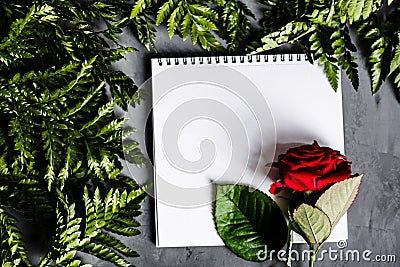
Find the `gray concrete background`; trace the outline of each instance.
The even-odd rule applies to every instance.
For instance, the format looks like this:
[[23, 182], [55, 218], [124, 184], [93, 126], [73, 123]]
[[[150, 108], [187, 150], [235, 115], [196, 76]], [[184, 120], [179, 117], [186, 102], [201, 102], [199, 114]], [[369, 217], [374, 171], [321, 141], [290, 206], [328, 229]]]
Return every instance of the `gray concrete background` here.
[[[351, 85], [346, 77], [342, 74], [343, 101], [346, 154], [353, 163], [354, 172], [365, 173], [364, 179], [358, 197], [348, 213], [349, 238], [347, 246], [347, 251], [357, 249], [361, 252], [368, 249], [373, 255], [382, 254], [395, 254], [398, 262], [400, 261], [398, 237], [400, 233], [400, 216], [399, 212], [400, 200], [400, 105], [395, 98], [395, 91], [390, 83], [386, 82], [375, 96], [371, 96], [369, 76], [365, 65], [366, 59], [359, 53], [360, 88], [358, 92], [352, 89]], [[143, 205], [143, 215], [139, 218], [142, 225], [140, 229], [142, 233], [138, 236], [133, 238], [123, 238], [122, 241], [140, 253], [140, 258], [131, 259], [132, 265], [141, 266], [285, 266], [281, 262], [252, 263], [240, 259], [224, 247], [156, 248], [154, 242], [154, 221], [152, 199], [148, 198]], [[117, 67], [130, 75], [139, 86], [151, 75], [150, 64], [150, 57], [163, 57], [208, 55], [198, 47], [193, 47], [189, 41], [183, 42], [176, 36], [170, 41], [165, 29], [158, 29], [157, 46], [159, 54], [147, 51], [137, 43], [129, 32], [123, 35], [121, 39], [123, 43], [137, 47], [140, 51], [128, 55], [127, 60], [119, 63]], [[324, 262], [318, 262], [315, 266], [400, 266], [400, 263], [356, 262], [334, 261], [325, 260]], [[308, 266], [306, 262], [294, 262], [292, 266]], [[325, 248], [337, 249], [336, 244], [327, 244]], [[94, 266], [111, 266], [98, 261]], [[295, 245], [295, 249], [306, 249], [301, 245]]]

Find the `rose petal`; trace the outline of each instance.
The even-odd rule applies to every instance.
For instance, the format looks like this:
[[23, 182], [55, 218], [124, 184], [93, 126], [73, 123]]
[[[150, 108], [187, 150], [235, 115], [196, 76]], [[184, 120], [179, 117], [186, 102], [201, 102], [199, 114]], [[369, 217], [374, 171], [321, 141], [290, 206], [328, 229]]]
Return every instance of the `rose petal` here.
[[329, 175], [322, 177], [319, 179], [317, 179], [317, 190], [321, 190], [333, 183], [339, 182], [348, 179], [351, 175], [351, 167], [349, 162], [344, 162], [338, 166], [338, 170], [334, 172], [333, 172]]
[[318, 176], [308, 176], [306, 172], [300, 172], [302, 173], [297, 172], [295, 176], [291, 175], [294, 173], [285, 173], [284, 178], [284, 182], [286, 186], [287, 187], [293, 190], [298, 191], [302, 191], [315, 190], [316, 188], [316, 180]]
[[284, 184], [283, 184], [279, 181], [277, 182], [273, 182], [275, 183], [271, 184], [269, 191], [272, 194], [276, 194], [280, 192], [285, 187]]
[[347, 157], [341, 155], [339, 151], [326, 147], [320, 147], [318, 143], [315, 140], [314, 143], [291, 148], [287, 150], [286, 154], [282, 154], [278, 156], [278, 162], [274, 162], [272, 166], [280, 169], [280, 172], [282, 181], [275, 185], [271, 186], [270, 191], [277, 192], [281, 190], [284, 187], [290, 188], [297, 191], [316, 190], [320, 190], [324, 188], [328, 185], [348, 178], [351, 174], [351, 163], [347, 161]]

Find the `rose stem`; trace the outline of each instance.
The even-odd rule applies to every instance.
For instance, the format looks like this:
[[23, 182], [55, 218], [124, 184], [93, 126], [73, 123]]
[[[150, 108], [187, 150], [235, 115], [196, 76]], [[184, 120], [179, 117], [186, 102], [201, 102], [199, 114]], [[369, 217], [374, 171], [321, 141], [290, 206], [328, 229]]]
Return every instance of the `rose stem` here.
[[287, 244], [287, 248], [286, 252], [287, 258], [286, 266], [289, 267], [291, 267], [291, 252], [293, 241], [293, 233], [291, 229], [291, 224], [289, 221], [288, 226], [288, 233]]
[[[315, 256], [314, 249], [314, 244], [312, 243], [309, 245], [310, 253], [309, 267], [314, 267]], [[312, 250], [312, 254], [311, 252]]]

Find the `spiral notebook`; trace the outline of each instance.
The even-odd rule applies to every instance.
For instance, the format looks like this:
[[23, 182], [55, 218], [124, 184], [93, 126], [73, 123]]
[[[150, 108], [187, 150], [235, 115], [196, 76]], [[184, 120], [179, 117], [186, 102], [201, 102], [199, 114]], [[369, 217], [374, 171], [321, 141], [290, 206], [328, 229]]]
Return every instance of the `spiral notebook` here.
[[[235, 183], [248, 185], [267, 193], [272, 181], [278, 177], [278, 171], [269, 167], [279, 154], [283, 153], [291, 146], [317, 141], [324, 146], [329, 146], [344, 153], [344, 140], [341, 90], [333, 92], [321, 67], [309, 64], [304, 55], [258, 55], [256, 56], [232, 56], [152, 59], [152, 83], [154, 146], [154, 180], [156, 235], [156, 246], [161, 247], [206, 246], [218, 246], [223, 244], [214, 226], [212, 212], [216, 183]], [[328, 241], [334, 242], [347, 239], [347, 219], [345, 215], [335, 228]], [[274, 197], [284, 211], [285, 205], [281, 199]], [[296, 235], [295, 242], [302, 242], [302, 238]]]

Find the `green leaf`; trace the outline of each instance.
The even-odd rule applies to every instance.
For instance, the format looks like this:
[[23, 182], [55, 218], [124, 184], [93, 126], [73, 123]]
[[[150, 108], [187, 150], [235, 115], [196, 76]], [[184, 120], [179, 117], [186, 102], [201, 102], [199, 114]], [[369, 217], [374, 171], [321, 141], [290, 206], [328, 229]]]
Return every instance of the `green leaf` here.
[[297, 227], [302, 231], [298, 233], [310, 244], [316, 244], [320, 245], [328, 238], [331, 232], [332, 227], [328, 217], [324, 212], [307, 204], [302, 204], [297, 208], [296, 208], [293, 214], [293, 220], [297, 223]]
[[339, 78], [339, 70], [338, 66], [334, 63], [331, 62], [323, 56], [320, 61], [323, 65], [324, 67], [324, 71], [327, 77], [329, 82], [334, 90], [336, 92], [338, 88], [340, 76]]
[[397, 86], [397, 88], [400, 88], [400, 74], [399, 72], [396, 76], [394, 81]]
[[106, 260], [116, 265], [116, 266], [125, 267], [131, 267], [132, 265], [126, 260], [123, 257], [116, 253], [112, 250], [104, 245], [103, 244], [89, 243], [86, 247], [86, 248], [90, 254], [94, 255], [99, 258], [102, 259]]
[[239, 256], [247, 260], [254, 261], [260, 261], [259, 255], [260, 251], [264, 251], [266, 245], [269, 250], [273, 249], [278, 250], [284, 246], [286, 240], [287, 230], [286, 222], [280, 209], [276, 203], [269, 197], [260, 191], [252, 189], [248, 187], [239, 185], [217, 185], [216, 199], [214, 210], [214, 218], [217, 231], [227, 247]]
[[349, 208], [353, 202], [357, 195], [358, 191], [363, 175], [360, 175], [353, 178], [348, 179], [334, 184], [322, 194], [316, 202], [315, 206], [325, 213], [328, 217], [333, 227], [336, 225], [339, 220], [345, 213]]
[[170, 1], [166, 1], [160, 8], [157, 13], [156, 24], [156, 25], [160, 25], [166, 18], [171, 12], [171, 5], [170, 7], [171, 2]]
[[168, 20], [168, 29], [169, 37], [172, 38], [175, 33], [176, 32], [179, 25], [179, 23], [181, 16], [181, 12], [180, 7], [177, 7], [171, 14], [170, 18]]
[[386, 49], [382, 48], [372, 52], [370, 56], [369, 60], [371, 64], [371, 74], [372, 88], [372, 92], [373, 94], [377, 93], [381, 86], [384, 79], [385, 79], [385, 75], [382, 70], [382, 64], [381, 60], [383, 60], [383, 55]]
[[191, 22], [192, 20], [189, 13], [185, 15], [182, 24], [182, 39], [185, 41], [187, 38], [191, 30]]
[[146, 8], [146, 0], [137, 0], [131, 12], [130, 17], [132, 19], [134, 18]]
[[395, 70], [399, 68], [400, 64], [400, 33], [398, 36], [398, 43], [395, 48], [394, 55], [391, 61], [390, 66], [390, 70], [389, 75], [393, 73]]
[[335, 30], [335, 31], [330, 37], [331, 45], [334, 50], [334, 56], [337, 61], [339, 66], [345, 71], [349, 79], [352, 83], [354, 89], [358, 89], [359, 83], [358, 66], [356, 62], [355, 63], [356, 58], [352, 56], [351, 52], [357, 51], [355, 47], [351, 40], [347, 26], [345, 25], [343, 28]]
[[[17, 226], [17, 220], [0, 207], [0, 237], [1, 239], [0, 262], [3, 266], [7, 266], [7, 262], [10, 262], [17, 259], [21, 262], [21, 266], [32, 266], [32, 265], [29, 259], [28, 253], [25, 247], [22, 234]], [[14, 266], [13, 264], [9, 266]]]
[[350, 22], [351, 25], [354, 22], [360, 21], [362, 19], [366, 19], [371, 16], [372, 13], [377, 11], [382, 5], [382, 0], [340, 0], [338, 4], [340, 11], [341, 19], [342, 23], [346, 21]]
[[[136, 50], [132, 47], [128, 47], [119, 43], [119, 35], [124, 33], [130, 23], [134, 23], [133, 33], [141, 42], [153, 45], [155, 34], [153, 14], [149, 9], [156, 0], [130, 1], [57, 1], [11, 2], [2, 2], [0, 10], [0, 116], [3, 122], [0, 126], [0, 240], [0, 265], [11, 266], [30, 266], [29, 253], [25, 248], [25, 243], [14, 219], [1, 209], [5, 206], [23, 218], [27, 227], [38, 225], [47, 231], [41, 238], [46, 246], [47, 253], [42, 257], [39, 266], [82, 266], [79, 258], [84, 251], [92, 255], [99, 255], [106, 260], [113, 261], [112, 253], [117, 254], [122, 260], [115, 259], [125, 266], [127, 256], [137, 256], [138, 254], [111, 238], [112, 233], [106, 230], [131, 236], [138, 234], [139, 222], [133, 218], [140, 214], [140, 197], [133, 192], [139, 187], [132, 178], [121, 176], [122, 166], [120, 158], [123, 151], [122, 136], [123, 119], [116, 119], [115, 108], [122, 113], [126, 113], [137, 87], [126, 73], [113, 69], [110, 64], [123, 60], [126, 54]], [[137, 147], [129, 151], [136, 160], [141, 150]], [[100, 246], [91, 249], [85, 246], [93, 243]], [[105, 197], [109, 191], [113, 192], [109, 202]], [[102, 28], [95, 27], [96, 21], [101, 22]], [[100, 245], [105, 247], [112, 252], [102, 250]], [[99, 189], [92, 200], [95, 188]], [[82, 195], [86, 206], [82, 207]], [[108, 264], [95, 261], [100, 265]], [[140, 97], [136, 96], [137, 104]]]
[[316, 27], [310, 25], [308, 22], [298, 22], [294, 21], [290, 22], [280, 29], [274, 32], [270, 33], [262, 38], [261, 41], [263, 45], [260, 47], [254, 50], [251, 54], [259, 53], [276, 48], [284, 44], [290, 44], [295, 42], [302, 37], [314, 31]]

